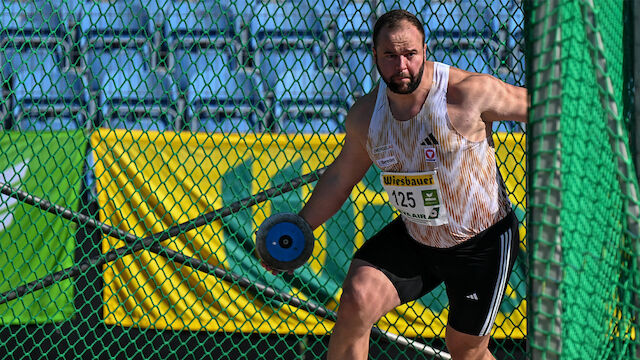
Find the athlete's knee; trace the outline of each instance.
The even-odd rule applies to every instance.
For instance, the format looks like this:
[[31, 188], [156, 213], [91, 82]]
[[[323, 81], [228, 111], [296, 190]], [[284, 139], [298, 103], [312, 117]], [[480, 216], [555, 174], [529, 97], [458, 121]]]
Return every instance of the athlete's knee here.
[[494, 358], [488, 349], [489, 336], [474, 336], [462, 333], [455, 330], [448, 326], [447, 329], [446, 342], [447, 348], [453, 360], [483, 360], [494, 359]]
[[384, 273], [363, 261], [355, 259], [345, 281], [338, 311], [338, 322], [352, 326], [359, 326], [366, 329], [370, 327], [384, 315], [396, 306], [400, 304], [399, 298], [394, 286]]
[[359, 325], [365, 327], [370, 327], [391, 309], [399, 304], [389, 302], [392, 297], [384, 294], [384, 285], [367, 276], [365, 282], [360, 279], [351, 279], [354, 280], [345, 284], [341, 298], [338, 313], [338, 317], [355, 325]]
[[353, 322], [359, 322], [363, 325], [374, 324], [377, 320], [373, 304], [376, 300], [372, 290], [367, 285], [351, 285], [345, 287], [341, 296], [338, 314], [339, 318], [346, 321]]

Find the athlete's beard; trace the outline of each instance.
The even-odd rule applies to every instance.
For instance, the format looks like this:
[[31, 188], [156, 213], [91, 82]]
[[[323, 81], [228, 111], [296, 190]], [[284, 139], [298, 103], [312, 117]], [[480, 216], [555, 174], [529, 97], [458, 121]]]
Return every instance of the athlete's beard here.
[[389, 89], [391, 91], [398, 94], [409, 94], [416, 90], [418, 87], [420, 85], [424, 70], [425, 63], [424, 60], [417, 75], [415, 76], [410, 76], [410, 82], [406, 85], [399, 83], [394, 82], [389, 78], [384, 77], [381, 72], [378, 64], [376, 64], [379, 73]]

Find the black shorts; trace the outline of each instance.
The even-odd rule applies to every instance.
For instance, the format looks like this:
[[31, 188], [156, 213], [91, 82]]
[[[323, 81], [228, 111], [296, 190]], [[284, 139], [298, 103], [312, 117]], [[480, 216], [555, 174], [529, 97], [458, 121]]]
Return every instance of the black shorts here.
[[499, 309], [518, 250], [519, 235], [517, 218], [512, 210], [506, 217], [474, 237], [458, 245], [448, 248], [429, 247], [418, 242], [409, 235], [403, 222], [399, 216], [370, 239], [355, 253], [354, 257], [366, 261], [384, 273], [391, 281], [395, 287], [402, 303], [418, 299], [444, 282], [450, 305], [448, 323], [455, 330], [471, 335], [482, 336], [489, 335]]

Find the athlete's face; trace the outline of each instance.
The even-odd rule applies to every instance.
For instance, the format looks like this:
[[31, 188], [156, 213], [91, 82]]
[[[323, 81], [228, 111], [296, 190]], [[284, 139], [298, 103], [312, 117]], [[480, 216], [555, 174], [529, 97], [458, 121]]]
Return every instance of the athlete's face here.
[[420, 31], [408, 22], [404, 22], [403, 25], [391, 30], [387, 28], [383, 29], [378, 36], [377, 47], [373, 49], [374, 56], [379, 73], [391, 91], [400, 94], [410, 94], [419, 86], [423, 75], [426, 58], [426, 47], [423, 41]]

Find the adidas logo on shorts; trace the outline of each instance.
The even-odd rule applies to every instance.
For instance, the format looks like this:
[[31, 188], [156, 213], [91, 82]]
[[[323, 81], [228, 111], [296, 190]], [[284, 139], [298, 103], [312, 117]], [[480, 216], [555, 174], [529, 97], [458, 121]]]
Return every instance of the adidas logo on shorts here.
[[478, 297], [476, 293], [472, 293], [474, 294], [467, 295], [466, 298], [472, 300], [476, 300], [477, 302], [478, 298]]

